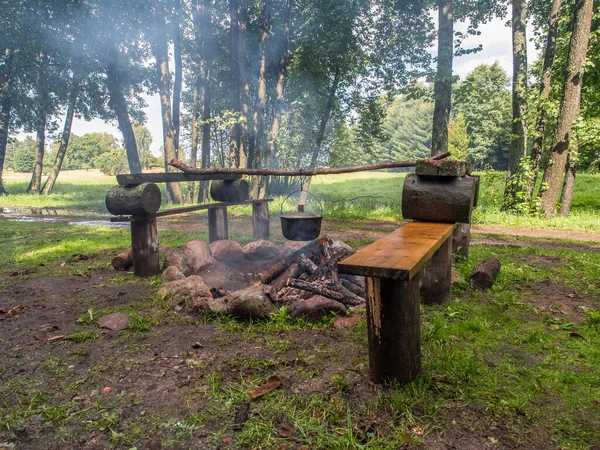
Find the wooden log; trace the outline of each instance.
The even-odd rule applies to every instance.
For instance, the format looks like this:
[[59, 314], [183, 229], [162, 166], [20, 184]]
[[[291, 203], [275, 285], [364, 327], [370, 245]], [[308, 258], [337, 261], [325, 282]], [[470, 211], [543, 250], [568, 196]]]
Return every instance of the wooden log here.
[[[416, 167], [416, 161], [404, 161], [388, 162], [366, 165], [347, 167], [335, 168], [301, 169], [294, 170], [276, 169], [246, 168], [234, 169], [236, 168], [220, 168], [202, 169], [192, 168], [174, 158], [170, 163], [171, 166], [180, 169], [186, 173], [205, 174], [233, 174], [252, 175], [275, 176], [311, 176], [323, 174], [337, 174], [393, 168], [408, 167]], [[431, 159], [437, 160], [447, 158], [451, 154], [447, 152], [435, 156]]]
[[106, 193], [106, 207], [111, 214], [118, 215], [135, 215], [142, 216], [154, 213], [159, 210], [161, 203], [161, 192], [158, 186], [152, 183], [145, 183], [135, 186], [114, 186]]
[[253, 203], [252, 208], [253, 236], [256, 239], [268, 239], [269, 235], [269, 215], [268, 202], [265, 202], [259, 203]]
[[208, 174], [204, 175], [198, 174], [178, 173], [173, 172], [169, 173], [151, 173], [129, 174], [121, 174], [116, 176], [118, 185], [135, 185], [149, 182], [153, 183], [170, 182], [180, 182], [185, 181], [189, 182], [222, 179], [236, 179], [241, 177], [243, 175], [231, 174]]
[[315, 293], [316, 294], [342, 302], [344, 300], [344, 296], [342, 293], [334, 291], [325, 287], [320, 286], [308, 283], [295, 279], [289, 279], [287, 282], [287, 286]]
[[286, 286], [289, 279], [296, 278], [301, 275], [304, 269], [300, 263], [301, 262], [297, 262], [289, 266], [289, 268], [276, 278], [271, 284], [275, 292], [278, 292]]
[[450, 236], [440, 247], [423, 267], [422, 272], [422, 279], [420, 289], [420, 294], [421, 302], [425, 304], [441, 304], [445, 303], [451, 299], [452, 293], [451, 281], [452, 277], [452, 236]]
[[231, 202], [243, 202], [249, 199], [249, 184], [246, 180], [240, 179], [235, 180], [216, 180], [211, 183], [210, 188], [210, 193], [211, 197], [214, 201]]
[[415, 174], [421, 176], [459, 177], [462, 177], [471, 173], [471, 165], [466, 162], [451, 160], [441, 160], [426, 159], [417, 161], [415, 170]]
[[402, 196], [402, 214], [404, 219], [409, 219], [436, 222], [457, 223], [455, 222], [470, 223], [475, 193], [475, 179], [471, 177], [456, 178], [438, 177], [426, 177], [409, 174], [405, 179]]
[[116, 255], [112, 258], [111, 263], [114, 269], [121, 271], [125, 271], [133, 267], [133, 263], [132, 248], [130, 247], [123, 252]]
[[321, 239], [315, 239], [300, 249], [292, 253], [286, 257], [278, 261], [274, 264], [268, 267], [263, 271], [259, 273], [262, 284], [268, 284], [287, 269], [292, 264], [298, 260], [300, 254], [305, 254], [309, 259], [313, 259], [322, 252], [322, 244]]
[[365, 297], [365, 292], [363, 288], [353, 283], [347, 279], [342, 277], [340, 277], [340, 284], [345, 288], [350, 291], [354, 294], [364, 299]]
[[338, 292], [342, 294], [344, 298], [340, 302], [349, 307], [362, 305], [367, 301], [363, 295], [362, 297], [355, 294], [340, 284], [337, 284], [336, 288]]
[[419, 272], [411, 279], [406, 281], [366, 277], [367, 299], [366, 307], [369, 349], [370, 377], [372, 382], [396, 381], [403, 384], [411, 381], [421, 374], [420, 321], [419, 288], [421, 273]]
[[473, 269], [470, 281], [474, 289], [490, 289], [499, 273], [500, 272], [501, 264], [499, 260], [495, 258], [488, 258]]
[[138, 218], [130, 223], [132, 246], [132, 253], [134, 274], [141, 277], [148, 277], [160, 273], [159, 264], [159, 243], [156, 222], [156, 218], [152, 217]]
[[453, 233], [452, 250], [453, 255], [458, 258], [468, 259], [471, 236], [471, 224], [458, 223]]
[[299, 261], [304, 270], [310, 274], [314, 273], [318, 270], [318, 266], [304, 254], [300, 254], [299, 257]]
[[228, 228], [227, 211], [227, 207], [223, 206], [217, 207], [212, 207], [208, 209], [208, 218], [209, 238], [209, 242], [213, 242], [219, 240], [228, 240]]

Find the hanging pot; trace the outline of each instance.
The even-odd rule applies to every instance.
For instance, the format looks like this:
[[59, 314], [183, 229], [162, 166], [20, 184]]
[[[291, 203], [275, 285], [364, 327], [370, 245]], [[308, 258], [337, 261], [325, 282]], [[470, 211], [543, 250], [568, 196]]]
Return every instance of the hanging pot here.
[[[304, 211], [304, 205], [298, 205], [298, 211], [294, 212], [282, 213], [280, 217], [281, 221], [282, 233], [286, 239], [296, 241], [306, 241], [316, 239], [320, 234], [322, 218], [322, 206], [319, 200], [321, 215], [316, 214]], [[282, 202], [282, 207], [285, 202], [294, 192]], [[306, 191], [309, 194], [316, 199], [313, 195]]]

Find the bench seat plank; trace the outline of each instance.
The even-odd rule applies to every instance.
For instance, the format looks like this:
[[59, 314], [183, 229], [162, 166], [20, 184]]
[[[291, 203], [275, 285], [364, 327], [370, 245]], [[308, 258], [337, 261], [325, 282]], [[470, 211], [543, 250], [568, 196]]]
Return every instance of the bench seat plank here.
[[410, 222], [340, 262], [338, 268], [340, 273], [399, 280], [411, 280], [429, 259], [452, 234], [455, 224], [424, 222]]

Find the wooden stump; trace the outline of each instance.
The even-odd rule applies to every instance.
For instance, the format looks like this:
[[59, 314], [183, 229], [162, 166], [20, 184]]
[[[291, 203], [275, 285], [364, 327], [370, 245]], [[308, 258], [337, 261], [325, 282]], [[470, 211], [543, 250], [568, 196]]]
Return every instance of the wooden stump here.
[[369, 346], [370, 376], [371, 380], [376, 383], [395, 380], [400, 383], [407, 383], [421, 374], [420, 324], [419, 286], [421, 274], [417, 273], [412, 279], [405, 281], [366, 277], [367, 301], [367, 321]]
[[501, 264], [499, 260], [495, 258], [488, 258], [474, 268], [470, 280], [473, 287], [477, 289], [491, 289], [495, 279], [500, 272]]
[[246, 180], [240, 179], [235, 180], [215, 180], [211, 182], [210, 189], [210, 194], [213, 200], [217, 201], [235, 203], [243, 202], [249, 199], [249, 184]]
[[409, 219], [434, 222], [457, 223], [455, 222], [470, 223], [475, 196], [476, 179], [469, 177], [456, 178], [446, 177], [429, 177], [410, 174], [405, 177], [402, 196], [402, 214], [404, 219]]
[[132, 186], [115, 186], [108, 191], [106, 195], [106, 207], [111, 214], [118, 215], [137, 215], [141, 216], [154, 213], [159, 210], [161, 203], [161, 193], [159, 188], [156, 184], [150, 183], [143, 183], [143, 184]]
[[159, 261], [159, 242], [156, 221], [155, 217], [134, 216], [130, 225], [131, 230], [132, 252], [134, 274], [141, 277], [145, 277], [160, 274]]
[[471, 236], [470, 230], [472, 225], [464, 223], [458, 223], [453, 233], [453, 237], [452, 252], [456, 258], [457, 257], [467, 259], [468, 259]]
[[252, 207], [253, 233], [253, 237], [256, 239], [268, 239], [269, 235], [269, 217], [268, 202], [264, 201], [266, 202], [253, 203]]
[[209, 242], [213, 242], [217, 240], [227, 240], [228, 238], [227, 207], [212, 207], [208, 209], [208, 212]]
[[450, 300], [452, 296], [451, 277], [452, 279], [452, 236], [450, 236], [432, 256], [422, 269], [423, 273], [420, 290], [421, 301], [426, 304], [441, 304]]

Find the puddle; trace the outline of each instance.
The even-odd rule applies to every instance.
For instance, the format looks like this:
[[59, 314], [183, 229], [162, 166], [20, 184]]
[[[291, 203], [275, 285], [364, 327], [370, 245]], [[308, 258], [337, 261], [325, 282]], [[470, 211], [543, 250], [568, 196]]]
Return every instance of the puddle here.
[[129, 223], [113, 223], [109, 221], [108, 217], [99, 213], [57, 209], [53, 208], [27, 208], [5, 207], [0, 207], [0, 219], [28, 222], [65, 223], [72, 225], [91, 226], [101, 226], [115, 228], [129, 227]]

